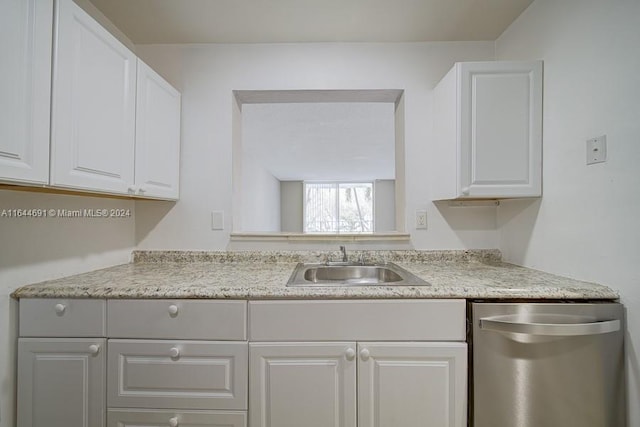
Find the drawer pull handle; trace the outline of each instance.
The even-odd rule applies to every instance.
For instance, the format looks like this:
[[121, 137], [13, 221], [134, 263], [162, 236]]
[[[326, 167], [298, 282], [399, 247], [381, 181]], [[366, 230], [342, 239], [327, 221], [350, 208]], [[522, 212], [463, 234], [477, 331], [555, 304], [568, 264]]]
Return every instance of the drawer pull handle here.
[[349, 361], [350, 361], [354, 360], [356, 355], [356, 351], [352, 348], [348, 348], [345, 352], [345, 358]]
[[172, 427], [178, 427], [179, 423], [178, 421], [178, 417], [173, 417], [169, 419], [169, 426]]
[[171, 358], [178, 358], [180, 355], [180, 350], [176, 347], [172, 347], [170, 350], [170, 354]]
[[370, 357], [370, 351], [367, 349], [365, 348], [360, 351], [360, 356], [363, 361], [367, 361]]
[[54, 309], [57, 314], [60, 315], [64, 314], [66, 307], [64, 304], [59, 303], [55, 305]]
[[93, 344], [89, 346], [89, 351], [92, 355], [96, 355], [98, 354], [100, 350], [100, 346], [96, 344]]
[[177, 315], [179, 310], [177, 305], [173, 304], [169, 306], [168, 311], [171, 316], [175, 316]]

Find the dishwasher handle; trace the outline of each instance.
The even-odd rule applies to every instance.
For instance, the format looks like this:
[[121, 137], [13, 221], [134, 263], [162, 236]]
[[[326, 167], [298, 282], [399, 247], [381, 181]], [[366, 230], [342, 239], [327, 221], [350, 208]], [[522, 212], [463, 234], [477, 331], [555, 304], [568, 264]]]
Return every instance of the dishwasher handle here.
[[507, 316], [501, 316], [501, 318], [493, 318], [489, 317], [480, 319], [480, 329], [502, 333], [515, 333], [531, 335], [548, 336], [581, 336], [602, 334], [619, 331], [620, 329], [620, 320], [614, 320], [600, 321], [585, 323], [535, 323], [511, 321], [503, 318]]

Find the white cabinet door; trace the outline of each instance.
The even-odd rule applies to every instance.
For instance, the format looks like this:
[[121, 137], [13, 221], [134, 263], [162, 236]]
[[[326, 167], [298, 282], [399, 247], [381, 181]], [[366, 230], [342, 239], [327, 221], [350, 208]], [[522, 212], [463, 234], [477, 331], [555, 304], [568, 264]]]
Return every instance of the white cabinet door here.
[[358, 427], [388, 427], [401, 426], [424, 427], [466, 427], [467, 351], [465, 343], [395, 343], [358, 343]]
[[177, 200], [179, 195], [180, 135], [181, 94], [142, 61], [138, 59], [137, 77], [135, 173], [135, 185], [137, 194], [141, 196]]
[[432, 142], [432, 199], [536, 197], [541, 195], [542, 147], [542, 61], [494, 61], [482, 62], [457, 63], [434, 90], [434, 138]]
[[105, 380], [106, 374], [105, 339], [66, 339], [20, 338], [18, 345], [18, 427], [99, 427], [105, 425]]
[[136, 86], [136, 59], [135, 55], [71, 0], [58, 0], [57, 4], [54, 49], [52, 123], [51, 148], [51, 185], [113, 193], [126, 194], [134, 181], [135, 106]]
[[108, 427], [165, 427], [173, 425], [181, 427], [246, 427], [246, 412], [217, 411], [183, 411], [177, 410], [155, 409], [146, 410], [142, 409], [117, 409], [119, 410], [108, 410]]
[[355, 342], [324, 342], [320, 343], [250, 343], [250, 359], [249, 420], [251, 427], [356, 427], [356, 377]]
[[0, 181], [47, 184], [49, 177], [49, 133], [50, 115], [53, 0], [6, 0], [1, 3], [0, 12], [0, 82]]

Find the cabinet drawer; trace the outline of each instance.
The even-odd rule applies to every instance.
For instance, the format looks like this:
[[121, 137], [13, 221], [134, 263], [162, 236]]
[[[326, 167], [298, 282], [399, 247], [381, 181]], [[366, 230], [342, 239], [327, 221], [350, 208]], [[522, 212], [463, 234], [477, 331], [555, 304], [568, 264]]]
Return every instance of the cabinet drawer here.
[[247, 409], [248, 353], [248, 344], [244, 342], [232, 342], [125, 340], [108, 340], [108, 382], [107, 401], [109, 407], [167, 408], [194, 409], [222, 409], [243, 410]]
[[180, 427], [246, 427], [246, 413], [242, 412], [218, 411], [192, 411], [154, 410], [126, 410], [109, 410], [107, 416], [107, 427], [165, 427], [176, 421]]
[[52, 299], [21, 299], [19, 305], [19, 329], [21, 337], [102, 337], [106, 336], [105, 332], [106, 302], [102, 300]]
[[246, 301], [172, 300], [108, 300], [108, 336], [118, 338], [182, 339], [231, 340], [246, 340]]
[[249, 303], [250, 341], [327, 341], [352, 340], [393, 341], [464, 341], [466, 337], [466, 306], [464, 300], [372, 300], [350, 301], [253, 301]]

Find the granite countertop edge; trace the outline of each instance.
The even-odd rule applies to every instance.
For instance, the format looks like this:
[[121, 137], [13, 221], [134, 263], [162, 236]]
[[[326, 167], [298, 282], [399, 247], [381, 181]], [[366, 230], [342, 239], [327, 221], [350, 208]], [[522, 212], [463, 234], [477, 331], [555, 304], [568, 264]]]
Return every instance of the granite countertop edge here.
[[349, 253], [355, 260], [362, 254], [377, 261], [392, 261], [428, 282], [431, 286], [363, 286], [287, 287], [286, 283], [297, 262], [321, 262], [327, 258], [338, 259], [338, 252], [291, 251], [287, 252], [264, 251], [254, 252], [137, 251], [133, 253], [133, 262], [90, 272], [29, 285], [16, 289], [11, 296], [15, 298], [76, 298], [109, 299], [221, 299], [248, 300], [277, 299], [501, 299], [524, 300], [619, 300], [618, 293], [604, 285], [576, 280], [502, 262], [500, 251], [493, 249], [482, 250], [444, 251], [354, 251]]

